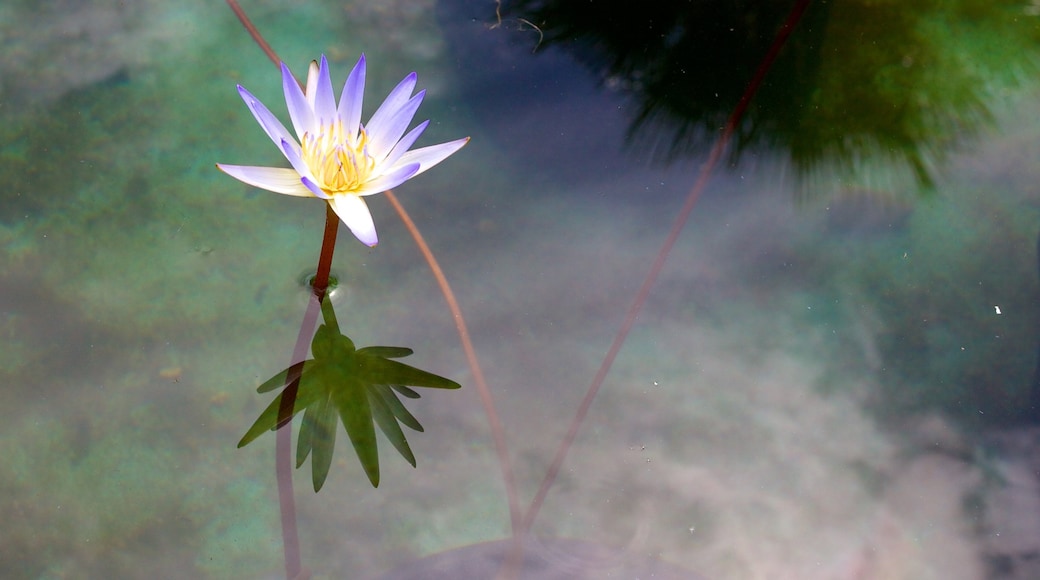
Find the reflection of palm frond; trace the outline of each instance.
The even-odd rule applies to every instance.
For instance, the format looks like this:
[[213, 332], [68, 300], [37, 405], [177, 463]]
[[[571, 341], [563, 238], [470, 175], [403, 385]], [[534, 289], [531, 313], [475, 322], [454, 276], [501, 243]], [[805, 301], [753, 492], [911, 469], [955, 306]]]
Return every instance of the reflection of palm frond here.
[[[379, 486], [379, 467], [374, 425], [378, 426], [397, 451], [414, 467], [417, 463], [400, 425], [422, 433], [423, 427], [399, 399], [398, 395], [413, 399], [421, 396], [406, 385], [453, 390], [461, 386], [456, 382], [391, 359], [409, 356], [414, 351], [403, 347], [374, 346], [357, 349], [349, 338], [341, 334], [330, 302], [326, 301], [321, 305], [325, 323], [318, 328], [311, 345], [313, 359], [299, 363], [300, 378], [292, 415], [304, 411], [297, 448], [297, 465], [298, 469], [312, 452], [312, 479], [315, 491], [320, 490], [330, 469], [336, 437], [337, 414], [372, 485]], [[276, 428], [284, 390], [265, 409], [239, 442], [238, 447], [246, 445], [265, 432]], [[293, 371], [291, 366], [262, 384], [256, 389], [262, 393], [286, 386]]]

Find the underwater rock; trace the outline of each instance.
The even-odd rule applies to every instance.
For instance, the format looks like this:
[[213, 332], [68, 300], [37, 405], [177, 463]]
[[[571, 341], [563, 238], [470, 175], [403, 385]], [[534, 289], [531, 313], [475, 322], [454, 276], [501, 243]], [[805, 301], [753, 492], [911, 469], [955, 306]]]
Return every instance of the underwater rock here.
[[828, 233], [860, 237], [873, 237], [903, 231], [913, 211], [913, 205], [890, 192], [861, 189], [842, 191], [833, 197], [827, 205], [826, 229]]

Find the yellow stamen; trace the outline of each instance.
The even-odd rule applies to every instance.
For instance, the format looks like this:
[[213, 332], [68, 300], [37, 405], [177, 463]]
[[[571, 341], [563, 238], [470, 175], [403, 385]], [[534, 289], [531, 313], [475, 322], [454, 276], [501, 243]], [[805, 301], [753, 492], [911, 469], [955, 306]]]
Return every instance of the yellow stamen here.
[[311, 171], [319, 187], [329, 196], [357, 191], [370, 178], [375, 166], [375, 161], [366, 151], [367, 139], [366, 131], [362, 128], [357, 136], [345, 134], [341, 122], [337, 121], [323, 126], [321, 133], [314, 135], [305, 132], [302, 138], [302, 159]]

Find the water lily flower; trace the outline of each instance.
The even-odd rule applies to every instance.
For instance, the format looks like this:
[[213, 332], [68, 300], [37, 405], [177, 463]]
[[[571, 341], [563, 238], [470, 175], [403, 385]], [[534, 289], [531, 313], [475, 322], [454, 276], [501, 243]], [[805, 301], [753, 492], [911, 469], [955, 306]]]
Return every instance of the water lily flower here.
[[239, 84], [238, 91], [260, 125], [293, 167], [281, 168], [216, 164], [220, 170], [247, 184], [281, 194], [304, 197], [316, 197], [327, 201], [335, 212], [361, 242], [373, 247], [377, 242], [376, 230], [363, 196], [379, 193], [395, 187], [439, 163], [466, 144], [469, 137], [409, 151], [428, 125], [428, 120], [405, 133], [425, 94], [425, 89], [412, 96], [417, 80], [416, 72], [409, 74], [395, 87], [366, 124], [360, 123], [366, 70], [365, 55], [361, 57], [347, 78], [338, 105], [335, 100], [327, 60], [323, 54], [319, 63], [311, 61], [305, 91], [301, 88], [285, 64], [281, 64], [284, 95], [296, 137], [254, 96]]

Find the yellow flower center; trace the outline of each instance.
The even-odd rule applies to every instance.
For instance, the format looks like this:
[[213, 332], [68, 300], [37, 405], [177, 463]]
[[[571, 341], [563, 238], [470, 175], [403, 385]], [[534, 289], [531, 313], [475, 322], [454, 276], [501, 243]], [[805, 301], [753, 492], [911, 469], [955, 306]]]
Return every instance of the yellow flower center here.
[[345, 134], [342, 123], [336, 121], [323, 127], [319, 134], [304, 133], [301, 139], [302, 159], [311, 171], [321, 189], [328, 195], [334, 195], [356, 191], [369, 179], [375, 168], [375, 160], [366, 152], [367, 136], [363, 127], [356, 136]]

